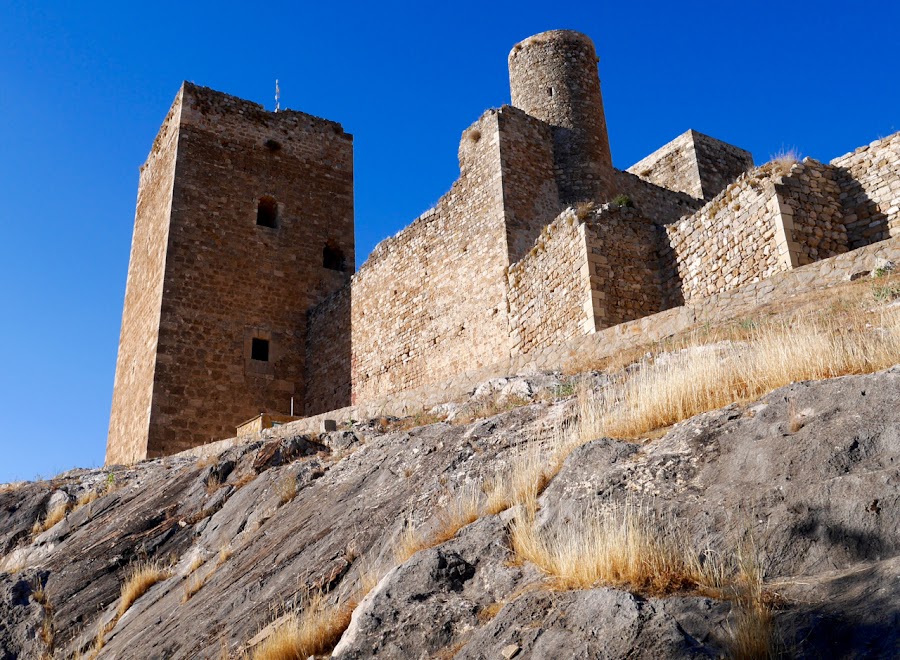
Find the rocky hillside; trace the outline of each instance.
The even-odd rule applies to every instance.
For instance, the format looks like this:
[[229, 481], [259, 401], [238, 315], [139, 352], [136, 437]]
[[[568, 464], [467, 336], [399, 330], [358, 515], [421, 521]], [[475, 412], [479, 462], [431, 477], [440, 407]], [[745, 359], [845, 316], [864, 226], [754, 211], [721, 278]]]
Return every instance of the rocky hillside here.
[[[292, 614], [318, 607], [333, 633], [324, 643], [339, 658], [697, 658], [773, 654], [812, 658], [888, 658], [900, 655], [900, 367], [879, 373], [792, 384], [749, 404], [737, 404], [681, 422], [653, 441], [631, 442], [599, 438], [560, 453], [552, 448], [578, 405], [565, 378], [547, 374], [486, 383], [467, 402], [434, 412], [451, 421], [374, 419], [322, 436], [295, 436], [243, 444], [212, 459], [173, 457], [126, 467], [65, 473], [50, 481], [0, 487], [0, 658], [224, 658], [249, 654], [297, 620]], [[627, 511], [652, 532], [695, 563], [671, 570], [671, 580], [619, 578], [584, 583], [543, 566], [511, 536], [528, 527], [545, 545], [580, 538], [585, 525]], [[540, 475], [530, 500], [510, 485], [524, 474]], [[575, 550], [576, 568], [596, 558], [597, 548], [584, 543]], [[144, 585], [124, 596], [122, 587], [143, 566]], [[546, 466], [536, 471], [523, 468], [530, 460]]]

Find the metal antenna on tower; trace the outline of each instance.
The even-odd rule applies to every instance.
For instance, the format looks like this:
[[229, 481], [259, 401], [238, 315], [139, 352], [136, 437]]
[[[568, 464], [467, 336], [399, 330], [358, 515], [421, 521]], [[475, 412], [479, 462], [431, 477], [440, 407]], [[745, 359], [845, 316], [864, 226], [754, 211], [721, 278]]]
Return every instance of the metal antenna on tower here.
[[279, 82], [276, 78], [275, 85], [275, 110], [276, 114], [280, 108], [280, 93]]

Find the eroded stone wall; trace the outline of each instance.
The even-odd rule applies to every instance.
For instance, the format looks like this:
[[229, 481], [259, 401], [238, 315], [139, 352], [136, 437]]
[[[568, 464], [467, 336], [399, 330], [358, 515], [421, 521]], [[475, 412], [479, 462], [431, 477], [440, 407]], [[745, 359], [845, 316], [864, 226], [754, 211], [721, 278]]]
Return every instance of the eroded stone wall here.
[[179, 92], [155, 140], [146, 162], [141, 168], [117, 362], [106, 455], [106, 464], [127, 463], [146, 457], [163, 287], [163, 276], [177, 154], [177, 146], [183, 94]]
[[[514, 263], [529, 251], [542, 231], [562, 210], [555, 175], [552, 131], [547, 124], [514, 107], [505, 106], [497, 113], [498, 127], [500, 133], [499, 150], [502, 167], [501, 180], [506, 227], [509, 263]], [[460, 158], [461, 168], [464, 161], [462, 151], [471, 140], [471, 131], [467, 131], [462, 142]]]
[[552, 128], [554, 158], [560, 198], [566, 205], [588, 200], [607, 201], [614, 193], [614, 177], [597, 65], [598, 60], [593, 43], [585, 34], [567, 30], [552, 30], [535, 35], [515, 45], [508, 57], [512, 105], [543, 121]]
[[530, 251], [517, 263], [511, 266], [508, 272], [511, 346], [514, 353], [528, 353], [538, 348], [556, 344], [574, 337], [594, 331], [594, 324], [584, 227], [572, 210], [568, 210], [547, 226]]
[[831, 161], [831, 165], [837, 169], [837, 180], [840, 186], [849, 246], [852, 249], [894, 236], [900, 235], [900, 131], [883, 139], [877, 140], [850, 153]]
[[683, 192], [674, 191], [644, 180], [636, 175], [626, 171], [616, 171], [616, 189], [618, 194], [623, 194], [633, 202], [634, 206], [640, 209], [646, 217], [650, 218], [656, 223], [661, 225], [670, 224], [677, 221], [682, 217], [694, 213], [703, 205], [703, 201], [693, 197]]
[[643, 214], [639, 209], [609, 205], [597, 209], [584, 225], [583, 231], [585, 238], [593, 311], [594, 330], [598, 330], [658, 312], [669, 306], [668, 299], [661, 277], [660, 246], [664, 239], [664, 230]]
[[[488, 111], [463, 137], [464, 147], [460, 149], [461, 177], [435, 206], [395, 236], [380, 243], [352, 281], [350, 321], [352, 336], [351, 382], [354, 401], [417, 386], [487, 364], [509, 351], [504, 273], [507, 263], [507, 246], [503, 215], [499, 111]], [[477, 131], [477, 141], [469, 136]]]
[[710, 200], [743, 173], [753, 167], [752, 155], [744, 150], [693, 130], [689, 130], [632, 166], [626, 171], [663, 188], [684, 193], [698, 199]]
[[782, 220], [787, 234], [792, 242], [792, 250], [795, 254], [791, 265], [804, 265], [848, 251], [847, 231], [844, 224], [839, 185], [835, 179], [836, 173], [834, 168], [807, 157], [802, 163], [795, 163], [787, 174], [776, 180], [775, 190], [779, 197]]
[[348, 283], [309, 311], [307, 318], [307, 331], [305, 350], [305, 389], [303, 409], [305, 416], [350, 405], [352, 401], [352, 346], [353, 330], [351, 322], [351, 287]]
[[774, 173], [758, 168], [730, 186], [696, 213], [666, 227], [684, 298], [686, 303], [759, 280], [791, 266], [779, 250], [779, 245], [784, 243], [783, 228], [780, 224], [780, 209], [774, 186]]

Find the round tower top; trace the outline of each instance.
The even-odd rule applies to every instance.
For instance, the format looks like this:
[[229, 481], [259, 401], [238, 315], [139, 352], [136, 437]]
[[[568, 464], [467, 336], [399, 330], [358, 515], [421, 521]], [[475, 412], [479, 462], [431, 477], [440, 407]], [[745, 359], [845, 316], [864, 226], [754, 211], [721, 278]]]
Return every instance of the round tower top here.
[[537, 45], [559, 44], [587, 46], [592, 50], [594, 49], [593, 41], [586, 35], [580, 32], [569, 30], [549, 30], [531, 36], [515, 44], [509, 53], [508, 60], [511, 63], [519, 51]]

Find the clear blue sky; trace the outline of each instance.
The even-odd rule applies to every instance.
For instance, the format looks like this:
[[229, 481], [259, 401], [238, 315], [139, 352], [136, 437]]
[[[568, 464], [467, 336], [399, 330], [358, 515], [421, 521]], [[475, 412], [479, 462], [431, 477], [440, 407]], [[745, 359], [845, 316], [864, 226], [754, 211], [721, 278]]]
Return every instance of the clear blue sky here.
[[623, 169], [690, 127], [751, 150], [759, 164], [786, 146], [824, 161], [900, 129], [900, 60], [895, 32], [900, 19], [897, 2], [858, 0], [854, 2], [521, 2], [391, 3], [259, 2], [107, 3], [0, 0], [0, 398], [0, 482], [53, 474], [75, 466], [96, 466], [103, 461], [139, 168], [183, 78], [271, 106], [275, 78], [281, 79], [283, 105], [338, 121], [355, 136], [357, 256], [361, 263], [379, 240], [395, 233], [437, 200], [458, 175], [456, 154], [460, 133], [486, 109], [509, 102], [506, 56], [514, 43], [543, 29], [568, 28], [586, 32], [596, 42], [614, 164]]

